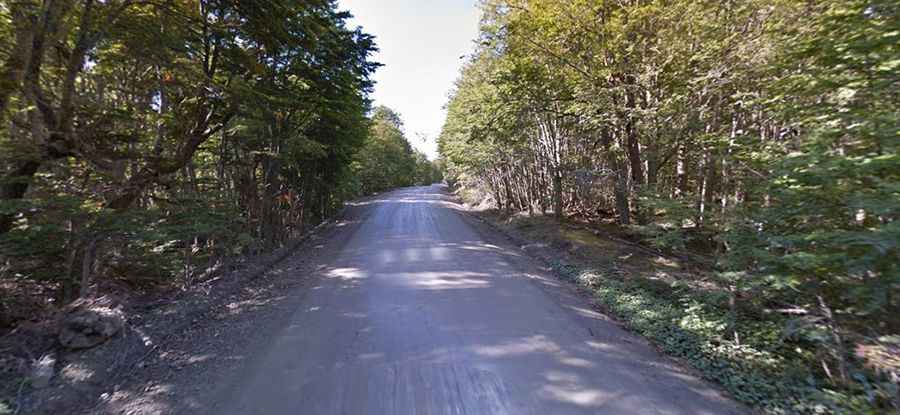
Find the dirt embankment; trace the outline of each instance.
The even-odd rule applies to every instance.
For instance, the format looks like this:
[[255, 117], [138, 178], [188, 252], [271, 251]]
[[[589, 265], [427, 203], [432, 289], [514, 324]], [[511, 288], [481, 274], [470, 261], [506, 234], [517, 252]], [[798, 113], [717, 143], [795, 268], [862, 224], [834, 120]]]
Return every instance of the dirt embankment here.
[[604, 270], [621, 277], [640, 276], [656, 280], [662, 283], [686, 283], [701, 288], [710, 284], [707, 279], [709, 271], [702, 262], [661, 252], [653, 248], [629, 241], [610, 229], [598, 228], [574, 221], [561, 221], [551, 216], [538, 215], [530, 216], [525, 213], [506, 214], [497, 210], [471, 206], [468, 211], [471, 215], [500, 233], [534, 257], [548, 263], [573, 263], [585, 267]]
[[[90, 300], [92, 307], [122, 316], [122, 327], [106, 327], [115, 333], [95, 346], [91, 337], [100, 335], [94, 327], [104, 327], [93, 314], [81, 317], [81, 322], [98, 323], [90, 327], [80, 326], [72, 333], [59, 337], [68, 313], [58, 312], [21, 323], [0, 338], [0, 414], [153, 413], [170, 412], [188, 403], [210, 370], [229, 370], [245, 346], [259, 339], [256, 334], [278, 325], [290, 306], [280, 307], [290, 299], [285, 294], [305, 283], [307, 276], [314, 272], [320, 259], [332, 256], [366, 214], [365, 207], [350, 204], [333, 220], [326, 222], [302, 237], [271, 253], [234, 261], [232, 270], [186, 289], [134, 296], [119, 292]], [[82, 347], [63, 347], [67, 341], [86, 342]]]

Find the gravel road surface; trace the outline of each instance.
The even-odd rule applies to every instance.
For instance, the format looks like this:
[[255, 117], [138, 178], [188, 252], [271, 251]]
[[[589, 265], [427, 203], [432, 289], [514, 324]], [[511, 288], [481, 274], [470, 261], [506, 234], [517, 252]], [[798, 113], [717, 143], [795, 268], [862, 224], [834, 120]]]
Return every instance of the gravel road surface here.
[[319, 267], [317, 280], [298, 289], [307, 291], [278, 330], [263, 342], [264, 347], [225, 379], [208, 379], [218, 388], [208, 409], [223, 414], [716, 414], [744, 413], [742, 408], [653, 350], [646, 342], [597, 313], [570, 287], [555, 280], [514, 246], [497, 237], [486, 237], [447, 195], [442, 185], [396, 190], [363, 203], [366, 214], [333, 257]]

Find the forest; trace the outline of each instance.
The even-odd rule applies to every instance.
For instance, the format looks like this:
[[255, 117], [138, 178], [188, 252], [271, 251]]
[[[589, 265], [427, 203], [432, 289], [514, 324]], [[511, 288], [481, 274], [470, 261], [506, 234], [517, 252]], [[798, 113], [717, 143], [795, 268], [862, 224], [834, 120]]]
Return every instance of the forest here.
[[900, 4], [892, 0], [853, 0], [631, 1], [491, 0], [484, 2], [479, 38], [456, 82], [438, 145], [448, 181], [472, 202], [490, 205], [509, 215], [554, 216], [561, 222], [591, 225], [668, 254], [693, 258], [702, 270], [694, 280], [677, 281], [648, 295], [654, 276], [618, 275], [614, 263], [605, 269], [569, 272], [590, 280], [603, 302], [634, 329], [719, 382], [740, 400], [776, 413], [877, 413], [897, 411], [900, 345], [900, 156]]
[[[235, 260], [277, 251], [339, 215], [348, 202], [401, 187], [446, 182], [459, 198], [510, 221], [539, 218], [559, 229], [580, 227], [680, 265], [677, 277], [627, 267], [628, 258], [598, 255], [589, 266], [553, 261], [553, 270], [590, 290], [597, 306], [746, 405], [766, 413], [892, 413], [900, 410], [900, 29], [900, 2], [887, 0], [482, 0], [479, 32], [447, 101], [445, 122], [437, 140], [439, 159], [432, 161], [413, 146], [398, 111], [373, 103], [376, 40], [333, 0], [5, 0], [0, 3], [0, 339], [23, 322], [45, 319], [79, 300], [107, 293], [186, 292], [231, 270]], [[405, 219], [430, 218], [448, 211], [444, 203], [415, 203], [415, 196], [405, 209], [434, 209]], [[466, 250], [447, 242], [441, 249]], [[25, 380], [8, 390], [21, 393]], [[422, 277], [411, 271], [396, 279]]]
[[18, 0], [0, 3], [0, 124], [0, 297], [0, 326], [8, 327], [48, 305], [62, 306], [77, 298], [118, 287], [133, 290], [189, 286], [218, 272], [230, 257], [269, 251], [299, 236], [339, 211], [345, 200], [402, 186], [440, 181], [438, 168], [408, 144], [399, 115], [385, 107], [371, 108], [372, 73], [380, 66], [370, 58], [377, 49], [372, 36], [347, 26], [348, 12], [339, 12], [335, 1], [55, 1]]

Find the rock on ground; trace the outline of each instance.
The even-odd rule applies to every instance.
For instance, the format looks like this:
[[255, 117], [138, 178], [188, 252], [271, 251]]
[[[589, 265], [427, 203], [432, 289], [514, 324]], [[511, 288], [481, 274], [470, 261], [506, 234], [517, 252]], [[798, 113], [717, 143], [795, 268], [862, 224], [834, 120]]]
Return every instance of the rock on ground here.
[[112, 301], [106, 297], [95, 299], [80, 300], [69, 307], [62, 317], [58, 339], [63, 346], [70, 349], [83, 349], [93, 347], [104, 342], [123, 329], [125, 322], [125, 317], [121, 309], [112, 307]]

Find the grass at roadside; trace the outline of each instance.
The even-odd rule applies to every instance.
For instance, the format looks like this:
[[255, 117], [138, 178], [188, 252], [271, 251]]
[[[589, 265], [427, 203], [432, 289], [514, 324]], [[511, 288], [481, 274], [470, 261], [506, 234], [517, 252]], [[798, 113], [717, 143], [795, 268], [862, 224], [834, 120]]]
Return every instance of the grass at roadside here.
[[729, 307], [727, 292], [717, 287], [709, 272], [696, 264], [676, 259], [612, 238], [572, 223], [559, 223], [551, 218], [520, 216], [507, 217], [496, 212], [481, 212], [480, 216], [523, 243], [539, 245], [545, 248], [528, 249], [533, 255], [548, 262], [559, 276], [590, 290], [598, 305], [635, 332], [651, 340], [660, 350], [685, 362], [707, 379], [717, 382], [736, 399], [768, 413], [877, 413], [869, 404], [871, 391], [862, 384], [856, 389], [837, 389], [812, 369], [816, 361], [803, 345], [784, 336], [785, 317], [756, 309], [751, 306]]

